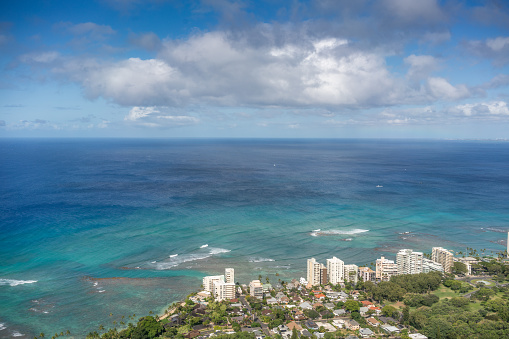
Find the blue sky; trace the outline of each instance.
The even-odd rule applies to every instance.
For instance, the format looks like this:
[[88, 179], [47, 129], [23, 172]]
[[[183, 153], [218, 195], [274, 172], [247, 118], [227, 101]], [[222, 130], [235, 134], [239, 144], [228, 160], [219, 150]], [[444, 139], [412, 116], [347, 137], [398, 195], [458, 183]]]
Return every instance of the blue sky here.
[[501, 0], [484, 1], [392, 0], [247, 1], [95, 0], [82, 1], [2, 0], [0, 7], [0, 137], [242, 137], [385, 138], [509, 138], [509, 2]]

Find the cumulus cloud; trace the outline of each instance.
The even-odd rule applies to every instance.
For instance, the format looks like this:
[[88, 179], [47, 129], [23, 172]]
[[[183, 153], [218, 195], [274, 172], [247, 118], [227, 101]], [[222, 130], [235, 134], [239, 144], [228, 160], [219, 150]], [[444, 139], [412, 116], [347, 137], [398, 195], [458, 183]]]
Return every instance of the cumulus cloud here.
[[129, 114], [124, 117], [125, 122], [132, 125], [146, 127], [176, 127], [190, 125], [194, 125], [200, 122], [198, 118], [186, 115], [178, 115], [172, 114], [165, 108], [156, 107], [152, 106], [153, 107], [134, 107], [130, 110]]
[[492, 59], [495, 66], [503, 66], [509, 63], [509, 37], [502, 36], [482, 41], [477, 40], [465, 42], [464, 45], [468, 51], [479, 57]]
[[470, 117], [477, 116], [490, 116], [494, 117], [499, 116], [509, 116], [509, 109], [506, 102], [500, 101], [495, 101], [491, 102], [479, 103], [470, 104], [458, 105], [451, 110], [452, 112], [466, 116]]
[[446, 79], [438, 77], [430, 77], [427, 82], [427, 87], [429, 91], [436, 99], [443, 100], [456, 100], [466, 98], [470, 96], [470, 92], [468, 88], [464, 85], [453, 86]]
[[334, 107], [361, 108], [402, 104], [421, 104], [436, 100], [455, 100], [472, 95], [465, 85], [453, 85], [443, 78], [427, 77], [438, 68], [438, 59], [427, 55], [411, 55], [404, 60], [409, 67], [407, 78], [396, 76], [389, 71], [385, 61], [385, 55], [379, 51], [368, 51], [343, 38], [303, 36], [299, 42], [291, 40], [284, 43], [278, 43], [273, 39], [268, 39], [265, 45], [253, 44], [246, 38], [230, 36], [227, 32], [216, 31], [193, 35], [186, 40], [164, 40], [156, 59], [131, 58], [117, 62], [101, 63], [94, 60], [69, 59], [52, 68], [56, 74], [69, 77], [81, 84], [89, 98], [105, 97], [121, 105], [137, 107], [207, 105], [222, 106], [286, 107], [301, 108], [310, 107], [327, 108]]

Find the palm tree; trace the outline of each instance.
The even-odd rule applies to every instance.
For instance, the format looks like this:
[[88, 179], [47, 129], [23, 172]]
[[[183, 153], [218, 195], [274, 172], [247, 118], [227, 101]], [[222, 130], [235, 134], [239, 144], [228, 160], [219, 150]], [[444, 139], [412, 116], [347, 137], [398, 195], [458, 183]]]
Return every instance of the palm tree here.
[[45, 335], [42, 331], [39, 335], [40, 338], [44, 338], [45, 336]]
[[101, 324], [99, 327], [100, 332], [101, 331], [104, 330], [104, 326]]

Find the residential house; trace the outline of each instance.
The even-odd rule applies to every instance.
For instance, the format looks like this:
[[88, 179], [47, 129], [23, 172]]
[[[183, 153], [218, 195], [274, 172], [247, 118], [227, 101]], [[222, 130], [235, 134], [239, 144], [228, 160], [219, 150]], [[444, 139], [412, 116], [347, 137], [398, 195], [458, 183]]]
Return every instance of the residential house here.
[[375, 312], [373, 313], [377, 315], [377, 316], [381, 314], [381, 308], [373, 306], [372, 306], [368, 308], [370, 309], [368, 310]]
[[291, 322], [287, 324], [287, 327], [293, 332], [294, 327], [298, 332], [299, 330], [299, 332], [303, 330], [302, 326], [301, 326], [294, 321], [291, 321]]
[[369, 309], [368, 307], [360, 307], [359, 311], [360, 315], [364, 317], [365, 316], [367, 316], [367, 311], [368, 313]]
[[313, 320], [309, 319], [310, 320], [305, 321], [304, 325], [309, 329], [314, 330], [318, 330], [319, 328], [318, 326]]
[[319, 307], [322, 307], [323, 305], [322, 303], [318, 302], [316, 304], [315, 302], [312, 306], [314, 310], [315, 309]]
[[366, 338], [370, 337], [374, 335], [374, 333], [371, 329], [367, 328], [360, 328], [359, 330], [359, 334], [362, 338]]
[[348, 319], [346, 320], [345, 321], [345, 326], [347, 329], [355, 331], [360, 329], [360, 326], [358, 322], [352, 319]]
[[373, 305], [373, 303], [367, 300], [363, 300], [359, 302], [365, 307], [368, 307]]
[[345, 323], [344, 319], [333, 319], [332, 322], [333, 325], [340, 329], [344, 327], [344, 321]]
[[308, 302], [303, 302], [298, 306], [302, 309], [312, 309], [311, 303], [310, 305]]
[[345, 315], [346, 312], [345, 309], [335, 309], [337, 310], [333, 310], [333, 314], [336, 316], [341, 316]]
[[335, 305], [332, 303], [326, 303], [324, 304], [323, 304], [326, 308], [331, 310], [334, 309]]
[[387, 333], [392, 335], [393, 334], [400, 333], [400, 329], [398, 327], [390, 325], [382, 325], [379, 327]]
[[366, 318], [366, 323], [367, 321], [368, 325], [375, 327], [378, 327], [380, 324], [380, 322], [376, 319], [372, 317], [371, 317], [367, 319]]
[[407, 335], [412, 339], [428, 339], [428, 337], [422, 334], [418, 333], [415, 333]]
[[267, 304], [271, 305], [276, 304], [278, 303], [277, 299], [272, 297], [266, 300]]

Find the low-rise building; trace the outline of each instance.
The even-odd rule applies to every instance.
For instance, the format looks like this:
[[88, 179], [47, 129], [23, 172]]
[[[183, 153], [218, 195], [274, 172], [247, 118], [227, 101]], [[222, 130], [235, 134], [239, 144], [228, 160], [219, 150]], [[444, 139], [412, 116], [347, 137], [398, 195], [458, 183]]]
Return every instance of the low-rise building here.
[[250, 290], [250, 294], [251, 296], [259, 299], [263, 299], [263, 288], [261, 282], [258, 280], [254, 280], [250, 282], [249, 286]]
[[370, 337], [374, 335], [374, 333], [371, 329], [367, 328], [360, 328], [359, 330], [359, 334], [362, 338], [366, 338]]
[[366, 321], [368, 324], [369, 325], [374, 327], [378, 327], [380, 324], [380, 322], [376, 319], [372, 317], [368, 318], [367, 317]]
[[376, 281], [376, 272], [371, 269], [372, 268], [366, 267], [359, 267], [358, 270], [359, 278], [366, 282], [367, 281], [372, 281], [372, 282]]
[[358, 322], [352, 319], [348, 319], [346, 320], [345, 321], [345, 326], [347, 329], [355, 331], [360, 329], [360, 326]]

